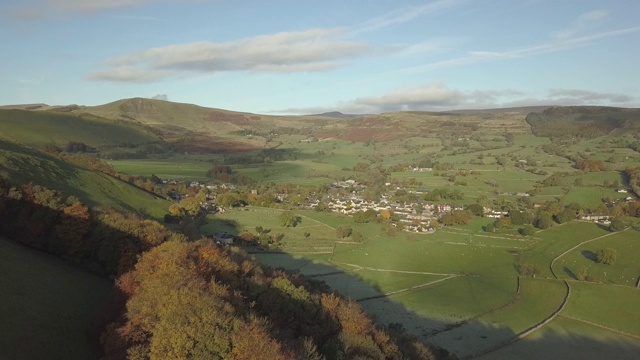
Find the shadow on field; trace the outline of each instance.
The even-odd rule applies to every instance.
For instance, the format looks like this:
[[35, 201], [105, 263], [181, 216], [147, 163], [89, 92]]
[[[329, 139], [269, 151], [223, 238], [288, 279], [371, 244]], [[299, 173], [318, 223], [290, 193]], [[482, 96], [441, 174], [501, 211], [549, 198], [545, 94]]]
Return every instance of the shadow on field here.
[[581, 251], [581, 253], [585, 258], [594, 262], [598, 261], [597, 260], [596, 254], [592, 251], [588, 250], [585, 250]]
[[578, 280], [576, 279], [578, 279], [576, 275], [567, 267], [565, 267], [567, 266], [563, 267], [563, 270], [570, 278]]
[[[450, 353], [454, 358], [465, 359], [477, 358], [486, 359], [566, 359], [570, 358], [591, 359], [613, 358], [620, 359], [635, 359], [640, 349], [640, 339], [628, 338], [602, 329], [604, 336], [576, 335], [573, 326], [584, 326], [580, 322], [560, 317], [524, 338], [517, 341], [518, 334], [499, 323], [490, 324], [473, 319], [456, 323], [448, 323], [422, 315], [408, 308], [392, 296], [385, 296], [379, 288], [368, 283], [356, 275], [325, 262], [320, 262], [285, 253], [270, 253], [249, 249], [256, 259], [266, 265], [301, 274], [323, 282], [342, 295], [357, 301], [380, 324], [392, 327], [401, 327], [426, 344], [442, 348]], [[576, 322], [567, 329], [573, 333], [565, 331], [564, 322], [555, 326], [557, 319], [567, 322]], [[590, 331], [597, 334], [598, 328], [593, 327]]]

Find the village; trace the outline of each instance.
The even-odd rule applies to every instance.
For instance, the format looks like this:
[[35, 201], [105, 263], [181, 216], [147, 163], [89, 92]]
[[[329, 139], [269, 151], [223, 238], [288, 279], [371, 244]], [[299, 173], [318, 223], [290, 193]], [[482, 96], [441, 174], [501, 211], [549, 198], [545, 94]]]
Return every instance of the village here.
[[[421, 195], [428, 194], [427, 190], [411, 190], [389, 184], [384, 184], [389, 188], [375, 200], [365, 198], [362, 193], [367, 187], [351, 179], [332, 183], [328, 191], [321, 196], [314, 193], [294, 205], [301, 208], [332, 212], [343, 215], [354, 217], [354, 221], [364, 213], [375, 214], [374, 218], [380, 216], [390, 221], [391, 225], [405, 232], [420, 233], [434, 233], [438, 227], [448, 224], [442, 224], [442, 217], [457, 211], [466, 210], [464, 206], [443, 201], [397, 201], [393, 195], [397, 190], [413, 194], [419, 200]], [[228, 191], [243, 192], [235, 184], [220, 184], [196, 181], [190, 181], [183, 184], [185, 189], [196, 189], [206, 195], [199, 197], [200, 215], [223, 213], [229, 208], [230, 204], [222, 204], [219, 200], [219, 195]], [[604, 213], [581, 213], [576, 214], [576, 219], [606, 225], [610, 224], [611, 216]], [[482, 213], [475, 213], [484, 217], [498, 219], [509, 216], [509, 211], [483, 206]], [[287, 203], [287, 199], [293, 194], [286, 193], [272, 193], [274, 203]], [[176, 203], [190, 196], [188, 192], [184, 194], [173, 192], [169, 195]], [[222, 243], [229, 242], [227, 234], [221, 234], [215, 238]], [[246, 201], [238, 200], [233, 206], [245, 206], [250, 205]], [[181, 183], [174, 180], [164, 180], [163, 184], [178, 185]], [[515, 193], [510, 195], [522, 197], [528, 197], [529, 193]], [[630, 201], [635, 198], [628, 196], [618, 201]], [[253, 189], [249, 192], [254, 196], [258, 196], [258, 190]], [[619, 188], [618, 193], [626, 194], [627, 190]], [[538, 208], [541, 204], [534, 204], [533, 208]], [[190, 191], [192, 196], [194, 191]]]

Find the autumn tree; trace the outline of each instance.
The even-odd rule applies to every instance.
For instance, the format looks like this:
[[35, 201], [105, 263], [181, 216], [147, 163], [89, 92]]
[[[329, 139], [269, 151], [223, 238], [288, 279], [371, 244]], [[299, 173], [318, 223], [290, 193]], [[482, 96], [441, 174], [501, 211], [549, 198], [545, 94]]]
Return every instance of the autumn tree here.
[[88, 207], [84, 206], [79, 201], [64, 208], [62, 216], [59, 222], [55, 227], [56, 243], [66, 248], [66, 250], [58, 249], [57, 253], [63, 251], [73, 256], [80, 250], [83, 244], [83, 238], [88, 233], [92, 226], [92, 221], [90, 217], [90, 213]]

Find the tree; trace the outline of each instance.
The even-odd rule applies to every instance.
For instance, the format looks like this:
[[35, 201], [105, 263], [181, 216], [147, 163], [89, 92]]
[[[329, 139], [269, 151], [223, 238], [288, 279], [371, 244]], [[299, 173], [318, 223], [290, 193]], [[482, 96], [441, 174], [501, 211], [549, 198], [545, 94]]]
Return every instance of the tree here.
[[575, 275], [576, 279], [580, 281], [585, 281], [589, 275], [588, 274], [588, 268], [583, 266], [583, 267], [580, 268]]
[[519, 230], [520, 234], [524, 236], [530, 236], [535, 234], [536, 230], [537, 229], [533, 226], [531, 225], [527, 225], [520, 229]]
[[194, 216], [198, 214], [200, 210], [200, 202], [194, 197], [187, 197], [183, 199], [182, 199], [179, 204], [180, 208], [184, 209], [185, 213], [189, 215]]
[[615, 262], [617, 257], [617, 253], [614, 249], [610, 248], [603, 248], [596, 251], [596, 262], [608, 265], [613, 265]]
[[535, 226], [540, 229], [547, 229], [554, 225], [553, 224], [552, 215], [548, 213], [544, 212], [543, 212], [541, 213], [540, 213], [535, 221]]
[[475, 203], [468, 206], [468, 210], [472, 212], [475, 216], [482, 216], [484, 212], [484, 210], [483, 206], [477, 203]]
[[341, 224], [343, 225], [339, 225], [336, 229], [336, 234], [338, 238], [345, 238], [350, 236], [352, 232], [352, 227], [346, 224]]
[[619, 217], [615, 217], [611, 219], [610, 228], [611, 231], [615, 232], [624, 230], [626, 227], [626, 225], [624, 221]]
[[500, 229], [507, 229], [511, 227], [512, 225], [510, 218], [506, 217], [500, 217], [502, 218], [498, 218], [494, 223], [495, 228]]
[[562, 224], [570, 221], [575, 219], [576, 217], [576, 212], [573, 210], [565, 208], [566, 209], [561, 210], [555, 217], [558, 223]]
[[280, 225], [284, 227], [294, 227], [301, 221], [301, 217], [296, 215], [294, 212], [290, 211], [286, 211], [281, 213], [280, 218], [279, 216]]

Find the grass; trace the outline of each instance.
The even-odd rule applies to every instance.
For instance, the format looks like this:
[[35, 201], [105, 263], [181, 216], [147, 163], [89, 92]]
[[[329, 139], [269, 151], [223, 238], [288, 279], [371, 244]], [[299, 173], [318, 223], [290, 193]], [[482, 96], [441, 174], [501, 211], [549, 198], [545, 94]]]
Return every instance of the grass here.
[[440, 333], [433, 337], [428, 338], [429, 342], [443, 347], [452, 351], [459, 357], [463, 357], [483, 351], [512, 338], [517, 334], [540, 322], [555, 311], [559, 307], [566, 292], [563, 282], [554, 281], [529, 279], [522, 278], [520, 294], [512, 304], [500, 310], [484, 315], [477, 320], [445, 332]]
[[69, 141], [78, 141], [94, 147], [113, 146], [124, 143], [141, 144], [158, 141], [155, 135], [143, 128], [129, 123], [117, 122], [88, 115], [82, 116], [49, 112], [41, 112], [18, 110], [0, 110], [0, 122], [1, 126], [0, 137], [33, 146], [39, 146], [52, 143], [64, 147]]
[[[212, 234], [218, 231], [226, 231], [236, 234], [240, 234], [245, 231], [256, 234], [255, 228], [260, 225], [264, 230], [269, 229], [271, 234], [279, 233], [284, 235], [282, 249], [290, 253], [317, 252], [330, 252], [336, 239], [335, 228], [301, 214], [301, 221], [296, 227], [282, 227], [279, 222], [279, 216], [284, 210], [254, 207], [241, 209], [234, 209], [208, 218], [209, 223], [200, 229], [206, 234]], [[308, 238], [304, 233], [309, 233]]]
[[563, 204], [577, 203], [584, 207], [595, 208], [602, 204], [602, 199], [609, 197], [616, 199], [622, 197], [621, 194], [616, 193], [615, 189], [598, 187], [573, 187], [562, 199]]
[[522, 252], [521, 257], [521, 263], [536, 265], [540, 272], [540, 276], [545, 277], [554, 277], [549, 268], [552, 260], [563, 252], [584, 241], [608, 234], [608, 230], [601, 228], [597, 224], [574, 221], [561, 225], [557, 225], [546, 230], [541, 231], [535, 234], [542, 240], [533, 245], [528, 249]]
[[140, 159], [135, 160], [113, 160], [108, 162], [118, 172], [133, 175], [137, 175], [148, 176], [155, 175], [163, 179], [188, 180], [205, 180], [209, 179], [206, 175], [207, 171], [211, 169], [213, 165], [206, 162], [181, 159], [151, 160]]
[[[589, 275], [602, 282], [630, 286], [635, 286], [640, 272], [640, 244], [638, 241], [640, 234], [635, 230], [630, 228], [622, 232], [618, 232], [581, 246], [577, 248], [561, 258], [555, 263], [554, 268], [557, 274], [569, 279], [573, 278], [572, 274], [576, 274], [582, 267], [587, 268]], [[616, 251], [617, 255], [615, 263], [611, 265], [600, 264], [595, 262], [595, 252], [602, 248], [612, 248]], [[564, 271], [565, 267], [568, 271]]]
[[452, 323], [478, 316], [505, 305], [513, 299], [516, 289], [516, 278], [511, 278], [456, 277], [417, 290], [392, 296], [393, 301], [402, 302], [404, 306], [422, 316], [432, 319], [436, 319], [445, 323]]
[[580, 282], [571, 282], [572, 294], [563, 314], [582, 320], [591, 322], [640, 337], [640, 314], [638, 311], [638, 304], [640, 304], [640, 290], [631, 287], [627, 287]]
[[541, 329], [518, 341], [498, 350], [477, 358], [481, 360], [501, 360], [520, 359], [525, 360], [548, 359], [578, 359], [591, 360], [610, 359], [631, 360], [636, 359], [637, 355], [640, 350], [640, 340], [635, 339], [582, 322], [560, 316]]
[[2, 291], [0, 298], [0, 340], [1, 357], [8, 359], [85, 359], [96, 358], [97, 334], [90, 334], [90, 327], [93, 320], [112, 295], [112, 284], [107, 280], [84, 272], [54, 257], [29, 249], [5, 239], [0, 238], [0, 287]]

